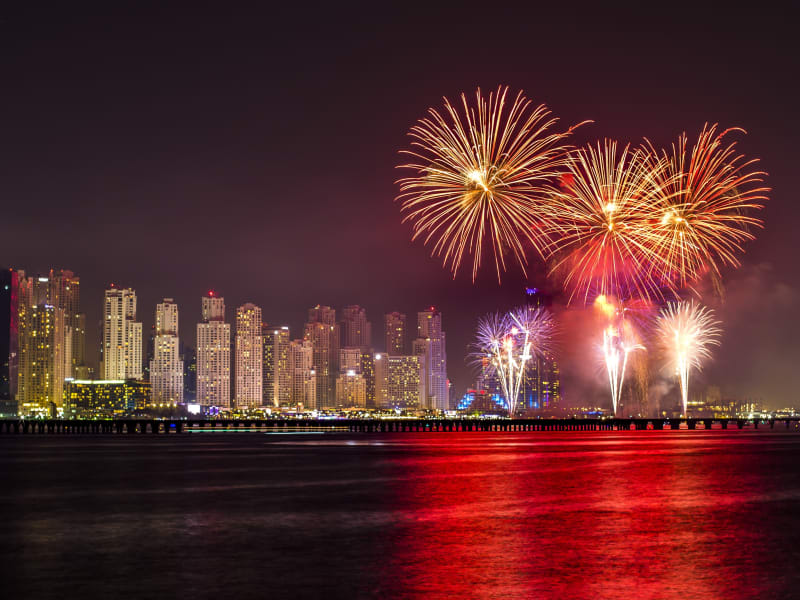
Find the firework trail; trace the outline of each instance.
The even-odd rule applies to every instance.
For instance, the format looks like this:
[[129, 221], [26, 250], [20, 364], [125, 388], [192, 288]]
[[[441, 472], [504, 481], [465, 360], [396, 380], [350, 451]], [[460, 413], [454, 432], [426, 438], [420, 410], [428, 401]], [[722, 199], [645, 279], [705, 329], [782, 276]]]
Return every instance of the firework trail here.
[[613, 413], [616, 416], [621, 397], [622, 389], [625, 379], [629, 356], [632, 352], [646, 349], [638, 340], [634, 328], [630, 319], [626, 319], [627, 308], [617, 306], [613, 300], [601, 294], [595, 301], [595, 306], [607, 320], [608, 324], [603, 331], [603, 338], [602, 349], [604, 362], [609, 380], [612, 402]]
[[474, 362], [482, 366], [488, 366], [490, 373], [497, 376], [508, 408], [509, 417], [514, 417], [525, 371], [528, 361], [544, 355], [550, 348], [555, 328], [555, 323], [550, 313], [542, 308], [521, 307], [508, 313], [497, 313], [488, 315], [479, 321], [472, 356]]
[[711, 357], [711, 346], [718, 346], [721, 333], [720, 323], [714, 319], [714, 311], [693, 302], [681, 302], [677, 303], [669, 303], [661, 312], [658, 319], [657, 328], [659, 342], [668, 360], [669, 366], [679, 378], [682, 398], [683, 416], [687, 415], [689, 375], [692, 369], [701, 370], [703, 362]]
[[511, 254], [524, 271], [527, 261], [525, 245], [529, 243], [540, 256], [546, 244], [543, 207], [545, 199], [546, 184], [564, 170], [570, 148], [564, 141], [579, 124], [562, 132], [553, 131], [557, 121], [544, 104], [534, 108], [521, 92], [513, 99], [508, 96], [508, 88], [499, 87], [486, 98], [478, 88], [473, 105], [461, 94], [461, 112], [445, 98], [443, 114], [431, 107], [428, 117], [419, 121], [410, 131], [412, 149], [401, 151], [412, 161], [399, 167], [414, 170], [414, 175], [399, 179], [400, 193], [397, 198], [404, 214], [403, 222], [411, 222], [414, 240], [422, 237], [425, 244], [432, 244], [432, 255], [440, 256], [455, 277], [466, 255], [473, 255], [472, 276], [474, 282], [484, 255], [484, 242], [491, 244], [498, 281], [506, 267], [506, 254]]
[[[686, 134], [682, 134], [669, 152], [665, 150], [662, 154], [667, 167], [665, 181], [651, 208], [650, 225], [645, 231], [648, 242], [658, 260], [653, 263], [654, 269], [670, 283], [683, 287], [692, 282], [708, 271], [720, 278], [720, 264], [739, 267], [737, 254], [743, 251], [742, 244], [755, 238], [749, 229], [763, 226], [762, 221], [748, 213], [762, 208], [769, 189], [761, 185], [767, 173], [753, 170], [756, 159], [746, 160], [744, 156], [736, 153], [735, 142], [727, 143], [724, 139], [730, 132], [743, 131], [737, 128], [717, 132], [717, 123], [710, 127], [706, 123], [689, 153]], [[657, 153], [648, 142], [649, 152], [653, 158]]]

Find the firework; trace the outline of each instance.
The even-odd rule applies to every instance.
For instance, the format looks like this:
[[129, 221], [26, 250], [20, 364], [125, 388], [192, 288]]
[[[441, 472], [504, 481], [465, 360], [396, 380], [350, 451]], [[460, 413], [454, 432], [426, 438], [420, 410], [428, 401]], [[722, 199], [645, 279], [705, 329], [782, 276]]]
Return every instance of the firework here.
[[587, 304], [592, 296], [638, 297], [648, 299], [662, 297], [662, 278], [655, 272], [662, 263], [657, 256], [657, 247], [650, 238], [651, 206], [662, 193], [666, 171], [666, 161], [640, 149], [632, 150], [626, 145], [619, 153], [616, 142], [607, 140], [603, 145], [588, 146], [573, 153], [568, 163], [569, 172], [560, 185], [551, 187], [548, 209], [549, 238], [553, 241], [548, 247], [548, 257], [551, 261], [551, 274], [563, 275], [564, 284], [571, 290], [570, 299], [578, 298]]
[[474, 361], [487, 369], [488, 373], [497, 375], [510, 417], [515, 414], [526, 365], [528, 361], [542, 356], [549, 351], [555, 327], [554, 319], [546, 309], [523, 307], [507, 313], [490, 314], [479, 321], [473, 355]]
[[[686, 135], [682, 134], [670, 152], [664, 151], [663, 156], [667, 169], [666, 185], [662, 187], [653, 204], [650, 225], [646, 230], [649, 245], [658, 259], [658, 271], [679, 286], [685, 286], [707, 271], [719, 278], [721, 264], [739, 266], [737, 254], [743, 251], [742, 244], [754, 238], [750, 228], [762, 226], [762, 221], [748, 214], [754, 210], [763, 208], [762, 201], [766, 201], [769, 188], [761, 186], [766, 172], [752, 170], [757, 160], [746, 160], [744, 156], [736, 153], [735, 142], [725, 143], [724, 139], [727, 134], [742, 129], [728, 129], [718, 133], [715, 124], [703, 128], [689, 155]], [[650, 145], [651, 156], [657, 154]]]
[[461, 95], [462, 112], [444, 98], [444, 114], [431, 107], [428, 118], [421, 119], [410, 131], [412, 149], [401, 152], [411, 158], [411, 162], [400, 167], [414, 170], [416, 174], [399, 180], [401, 209], [404, 214], [403, 222], [412, 222], [413, 239], [422, 238], [426, 245], [432, 244], [432, 255], [440, 256], [455, 276], [466, 255], [473, 255], [472, 277], [474, 282], [485, 251], [484, 242], [491, 244], [498, 281], [506, 267], [506, 255], [510, 253], [525, 271], [527, 243], [540, 255], [545, 244], [542, 207], [546, 184], [566, 165], [569, 148], [563, 141], [577, 125], [561, 133], [553, 130], [557, 121], [544, 104], [532, 109], [532, 103], [520, 92], [514, 99], [508, 98], [508, 88], [499, 87], [486, 98], [478, 88], [473, 106]]
[[613, 300], [601, 294], [595, 301], [595, 306], [607, 320], [608, 324], [603, 331], [603, 339], [602, 348], [604, 363], [608, 375], [611, 393], [613, 412], [616, 416], [621, 397], [622, 387], [625, 379], [629, 356], [632, 352], [646, 349], [638, 340], [634, 328], [630, 319], [626, 319], [627, 308], [617, 306]]
[[668, 364], [679, 378], [682, 398], [683, 414], [687, 414], [689, 374], [692, 369], [700, 370], [704, 361], [711, 357], [711, 347], [719, 345], [721, 330], [712, 310], [692, 302], [669, 303], [661, 312], [658, 321], [658, 338], [663, 350], [668, 358]]

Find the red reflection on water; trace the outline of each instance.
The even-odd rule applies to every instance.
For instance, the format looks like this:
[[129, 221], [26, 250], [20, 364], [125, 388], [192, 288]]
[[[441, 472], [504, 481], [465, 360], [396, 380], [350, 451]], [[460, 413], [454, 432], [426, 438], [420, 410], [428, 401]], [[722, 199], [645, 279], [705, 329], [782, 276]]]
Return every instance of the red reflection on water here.
[[402, 482], [393, 493], [396, 506], [403, 514], [391, 556], [383, 568], [395, 597], [562, 598], [717, 598], [752, 597], [752, 586], [769, 585], [758, 574], [759, 549], [764, 550], [757, 505], [765, 490], [753, 487], [755, 474], [746, 460], [732, 460], [731, 452], [740, 442], [728, 435], [694, 432], [622, 432], [611, 434], [452, 434], [415, 437], [408, 458], [399, 461]]

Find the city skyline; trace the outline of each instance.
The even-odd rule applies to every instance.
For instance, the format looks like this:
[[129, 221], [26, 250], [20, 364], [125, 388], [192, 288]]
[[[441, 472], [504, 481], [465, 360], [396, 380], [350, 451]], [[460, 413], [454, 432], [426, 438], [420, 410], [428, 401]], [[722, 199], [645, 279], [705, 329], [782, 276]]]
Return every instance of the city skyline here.
[[[800, 380], [797, 347], [800, 268], [792, 256], [797, 207], [788, 197], [797, 156], [791, 73], [797, 70], [797, 56], [789, 48], [788, 20], [754, 13], [747, 24], [749, 45], [732, 45], [727, 32], [742, 30], [736, 15], [696, 8], [688, 20], [676, 12], [640, 23], [638, 10], [615, 15], [596, 9], [562, 19], [555, 8], [537, 9], [534, 20], [517, 19], [511, 7], [497, 9], [505, 28], [494, 32], [495, 51], [463, 61], [456, 44], [433, 43], [457, 36], [450, 12], [433, 6], [422, 20], [413, 10], [400, 10], [366, 37], [354, 29], [358, 14], [345, 9], [323, 14], [353, 34], [344, 38], [325, 27], [313, 28], [315, 42], [303, 50], [294, 44], [308, 34], [300, 21], [271, 37], [242, 17], [185, 16], [167, 8], [158, 17], [134, 11], [119, 19], [9, 17], [12, 66], [9, 72], [7, 155], [1, 167], [14, 218], [0, 221], [0, 242], [5, 263], [43, 274], [56, 265], [79, 273], [88, 336], [96, 337], [102, 291], [112, 282], [138, 290], [143, 331], [149, 331], [156, 302], [171, 296], [183, 309], [180, 338], [191, 340], [195, 298], [214, 288], [236, 305], [250, 301], [261, 307], [268, 320], [301, 328], [304, 308], [319, 303], [340, 308], [357, 302], [373, 316], [394, 309], [411, 316], [422, 305], [437, 305], [448, 318], [448, 346], [457, 354], [471, 342], [476, 316], [518, 304], [521, 288], [534, 285], [554, 294], [556, 309], [563, 301], [561, 290], [546, 279], [543, 266], [531, 263], [527, 277], [511, 267], [497, 287], [490, 268], [480, 271], [477, 287], [466, 272], [452, 280], [421, 243], [412, 243], [396, 202], [397, 150], [407, 146], [407, 129], [442, 98], [506, 84], [551, 107], [565, 125], [593, 119], [572, 137], [579, 144], [609, 136], [637, 144], [644, 135], [658, 145], [670, 144], [682, 131], [697, 132], [706, 122], [747, 129], [739, 144], [745, 154], [759, 157], [774, 192], [763, 213], [768, 228], [746, 247], [741, 270], [724, 272], [726, 305], [716, 312], [725, 325], [722, 345], [703, 376], [721, 385], [725, 395], [763, 399], [776, 407], [793, 402]], [[675, 30], [705, 42], [703, 69], [688, 46], [660, 52]], [[602, 72], [611, 59], [623, 55], [632, 62], [612, 87]], [[450, 376], [462, 390], [473, 376], [461, 360], [451, 360]], [[587, 31], [587, 37], [555, 54], [565, 30]], [[138, 32], [160, 22], [146, 44]], [[423, 44], [407, 44], [407, 32], [416, 32]], [[329, 49], [308, 61], [317, 43]], [[583, 395], [602, 394], [581, 381]], [[98, 85], [96, 73], [103, 73], [109, 85]], [[406, 59], [398, 59], [397, 48], [406, 48]], [[360, 85], [366, 68], [371, 84]], [[187, 17], [193, 26], [177, 27]]]

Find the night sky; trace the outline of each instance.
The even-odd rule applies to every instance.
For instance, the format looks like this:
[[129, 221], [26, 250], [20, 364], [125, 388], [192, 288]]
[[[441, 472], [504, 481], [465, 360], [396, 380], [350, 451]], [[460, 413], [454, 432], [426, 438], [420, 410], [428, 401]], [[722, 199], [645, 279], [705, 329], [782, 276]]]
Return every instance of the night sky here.
[[[694, 136], [706, 121], [747, 129], [738, 146], [748, 155], [760, 157], [773, 191], [765, 212], [766, 228], [747, 248], [740, 271], [726, 270], [726, 302], [718, 306], [726, 331], [722, 347], [699, 381], [718, 383], [732, 398], [760, 398], [772, 408], [797, 404], [800, 381], [800, 301], [797, 223], [800, 211], [795, 192], [800, 124], [797, 113], [799, 59], [795, 20], [790, 14], [756, 4], [743, 13], [728, 5], [719, 12], [670, 4], [617, 10], [583, 9], [574, 3], [551, 3], [564, 9], [512, 8], [501, 2], [447, 7], [372, 4], [371, 8], [293, 3], [258, 14], [229, 8], [176, 10], [45, 8], [28, 13], [0, 12], [0, 60], [2, 80], [0, 263], [36, 273], [55, 267], [70, 268], [81, 277], [82, 302], [89, 321], [86, 350], [96, 354], [102, 293], [110, 282], [137, 289], [140, 318], [149, 331], [157, 301], [173, 296], [180, 306], [181, 336], [193, 346], [201, 296], [211, 288], [225, 297], [229, 313], [248, 300], [262, 306], [265, 322], [290, 325], [296, 338], [310, 305], [365, 305], [380, 347], [382, 313], [397, 309], [410, 315], [434, 303], [442, 312], [448, 339], [448, 369], [460, 394], [473, 379], [463, 358], [478, 315], [522, 301], [524, 285], [546, 286], [541, 265], [532, 264], [527, 279], [513, 266], [499, 285], [488, 268], [473, 286], [468, 268], [454, 280], [420, 243], [413, 243], [395, 204], [398, 150], [406, 145], [408, 128], [444, 97], [505, 84], [549, 106], [565, 125], [591, 118], [596, 124], [581, 129], [574, 141], [584, 143], [608, 136], [636, 143], [645, 135], [658, 145], [670, 144], [683, 130]], [[568, 400], [579, 403], [586, 386], [571, 385], [569, 364], [563, 386]]]

